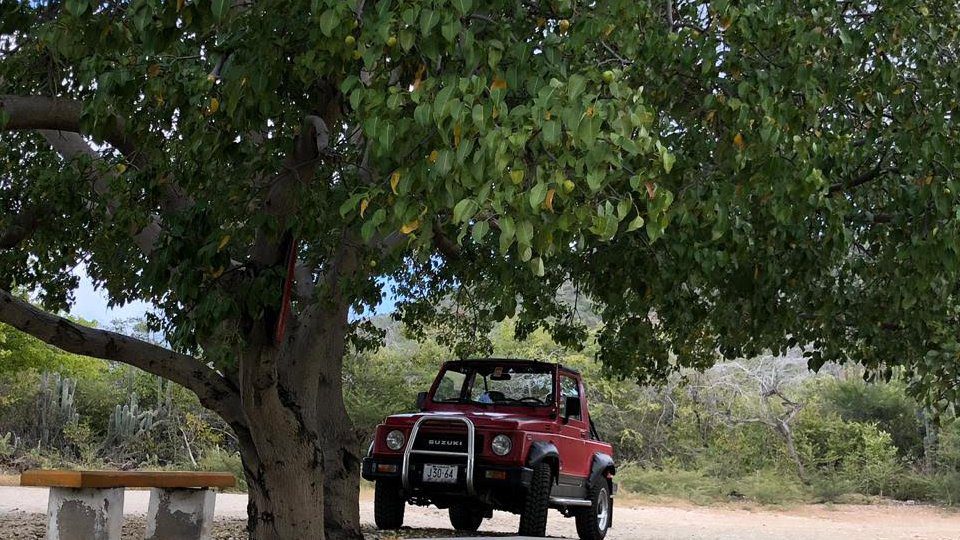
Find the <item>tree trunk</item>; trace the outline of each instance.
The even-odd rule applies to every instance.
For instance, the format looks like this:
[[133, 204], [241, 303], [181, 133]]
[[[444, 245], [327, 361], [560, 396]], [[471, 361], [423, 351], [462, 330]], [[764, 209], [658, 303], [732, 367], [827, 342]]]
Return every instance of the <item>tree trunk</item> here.
[[795, 445], [792, 431], [787, 421], [779, 420], [776, 426], [776, 430], [780, 433], [784, 440], [789, 455], [796, 465], [799, 479], [805, 484], [809, 484], [806, 474], [804, 466]]
[[306, 321], [291, 328], [289, 337], [278, 347], [263, 335], [252, 335], [248, 342], [255, 345], [241, 355], [240, 384], [244, 411], [249, 429], [248, 444], [240, 446], [249, 489], [248, 526], [250, 537], [257, 540], [299, 538], [338, 540], [362, 540], [359, 524], [359, 456], [357, 438], [343, 402], [341, 372], [347, 326], [345, 307], [312, 314]]

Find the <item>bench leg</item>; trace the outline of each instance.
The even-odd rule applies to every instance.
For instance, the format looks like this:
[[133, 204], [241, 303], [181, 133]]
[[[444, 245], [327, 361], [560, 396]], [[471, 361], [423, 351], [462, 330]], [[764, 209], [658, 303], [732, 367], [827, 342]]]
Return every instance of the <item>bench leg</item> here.
[[215, 492], [208, 489], [176, 489], [152, 488], [147, 515], [145, 539], [150, 540], [210, 540], [212, 532], [215, 502]]
[[49, 489], [47, 540], [120, 540], [123, 517], [124, 488], [101, 489], [91, 488], [69, 488], [53, 487]]

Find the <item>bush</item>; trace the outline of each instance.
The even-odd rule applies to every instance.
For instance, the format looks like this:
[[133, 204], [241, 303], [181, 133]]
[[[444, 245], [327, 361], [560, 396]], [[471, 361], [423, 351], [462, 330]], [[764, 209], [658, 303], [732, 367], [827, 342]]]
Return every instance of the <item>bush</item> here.
[[679, 469], [645, 469], [635, 465], [622, 467], [618, 472], [617, 479], [623, 489], [632, 493], [659, 496], [688, 499], [699, 504], [705, 504], [726, 497], [730, 491], [725, 492], [723, 483], [719, 480], [706, 475], [699, 471], [694, 471]]
[[825, 379], [819, 389], [824, 410], [837, 415], [845, 421], [873, 424], [890, 435], [900, 456], [915, 460], [923, 456], [923, 428], [916, 401], [909, 397], [903, 384], [895, 380], [888, 383], [868, 383], [860, 379]]
[[243, 470], [242, 462], [238, 452], [233, 452], [215, 448], [203, 456], [198, 463], [199, 468], [204, 471], [229, 472], [233, 474], [237, 482], [237, 488], [242, 491], [247, 491], [246, 479]]

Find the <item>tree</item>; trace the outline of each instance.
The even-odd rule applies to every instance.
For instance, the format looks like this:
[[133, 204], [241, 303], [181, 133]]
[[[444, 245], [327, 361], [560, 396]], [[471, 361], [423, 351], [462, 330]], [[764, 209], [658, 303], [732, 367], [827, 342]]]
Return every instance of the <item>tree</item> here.
[[0, 282], [33, 290], [47, 311], [68, 305], [78, 262], [117, 304], [140, 298], [159, 307], [152, 326], [164, 330], [169, 349], [110, 332], [82, 327], [0, 292], [0, 320], [66, 350], [131, 364], [184, 385], [231, 425], [239, 440], [251, 497], [249, 528], [253, 537], [358, 537], [356, 440], [343, 407], [340, 377], [344, 347], [374, 347], [379, 336], [361, 317], [390, 287], [400, 300], [396, 315], [417, 334], [432, 326], [462, 354], [489, 349], [484, 337], [492, 322], [515, 315], [520, 338], [543, 327], [561, 344], [579, 344], [587, 337], [574, 304], [557, 300], [561, 285], [590, 301], [601, 317], [599, 356], [610, 373], [654, 382], [681, 366], [706, 367], [718, 358], [802, 346], [815, 369], [826, 360], [858, 361], [882, 376], [890, 365], [903, 365], [932, 402], [955, 402], [958, 352], [957, 88], [958, 14], [953, 3], [745, 2], [414, 1], [208, 2], [18, 2], [2, 0], [0, 102], [4, 132], [0, 179]]

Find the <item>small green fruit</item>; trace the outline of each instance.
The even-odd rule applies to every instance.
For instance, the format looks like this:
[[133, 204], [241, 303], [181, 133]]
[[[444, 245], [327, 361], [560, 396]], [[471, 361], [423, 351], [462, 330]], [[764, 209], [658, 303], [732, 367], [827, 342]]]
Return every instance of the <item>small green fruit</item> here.
[[395, 36], [391, 36], [387, 39], [386, 43], [387, 47], [392, 48], [396, 46], [398, 42], [397, 38]]
[[565, 179], [562, 184], [564, 193], [568, 194], [573, 192], [576, 186], [574, 182], [569, 179]]
[[345, 37], [344, 42], [348, 47], [352, 47], [355, 45], [356, 41], [355, 37], [351, 35], [349, 35]]
[[602, 75], [604, 82], [608, 84], [614, 81], [615, 76], [614, 72], [610, 70], [605, 70]]

